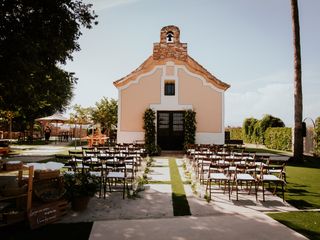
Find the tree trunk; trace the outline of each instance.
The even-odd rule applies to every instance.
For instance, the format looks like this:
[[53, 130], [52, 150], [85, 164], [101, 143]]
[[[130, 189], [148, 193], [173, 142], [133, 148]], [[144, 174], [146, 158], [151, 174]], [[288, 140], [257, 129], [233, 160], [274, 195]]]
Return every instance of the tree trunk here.
[[291, 0], [292, 25], [293, 33], [294, 60], [294, 150], [293, 154], [294, 156], [294, 161], [303, 161], [303, 146], [302, 125], [302, 114], [303, 110], [302, 97], [301, 71], [301, 59], [300, 36], [299, 16], [298, 7], [298, 0]]
[[82, 130], [82, 123], [80, 123], [80, 132], [79, 145], [81, 146]]
[[9, 139], [12, 139], [12, 121], [13, 123], [12, 119], [14, 118], [10, 117], [9, 120]]
[[34, 124], [34, 120], [33, 119], [29, 119], [28, 121], [27, 119], [27, 129], [28, 127], [27, 134], [27, 142], [28, 142], [32, 143], [33, 141]]

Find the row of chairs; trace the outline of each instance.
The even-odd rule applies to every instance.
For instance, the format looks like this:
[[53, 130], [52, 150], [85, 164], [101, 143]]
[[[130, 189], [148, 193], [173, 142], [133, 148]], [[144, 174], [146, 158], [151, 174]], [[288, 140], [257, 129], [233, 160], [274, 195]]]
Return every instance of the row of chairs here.
[[286, 174], [285, 170], [286, 162], [277, 160], [272, 160], [269, 155], [257, 155], [253, 153], [248, 154], [236, 155], [224, 155], [224, 156], [212, 154], [208, 155], [196, 155], [191, 158], [191, 163], [195, 171], [197, 176], [200, 180], [200, 182], [203, 182], [205, 174], [207, 173], [209, 166], [212, 162], [219, 162], [219, 163], [231, 166], [239, 165], [250, 166], [255, 166], [258, 173], [260, 170], [262, 165], [267, 166], [274, 166], [272, 167], [282, 166], [282, 172], [278, 169], [270, 170], [274, 173], [280, 173], [282, 178], [286, 181]]
[[234, 152], [241, 152], [245, 151], [245, 147], [242, 145], [223, 144], [188, 144], [187, 147], [187, 154], [189, 154], [192, 152]]
[[[258, 174], [256, 170], [256, 166], [252, 165], [236, 165], [234, 168], [227, 164], [211, 163], [209, 167], [208, 174], [206, 180], [206, 192], [211, 200], [211, 195], [214, 190], [216, 190], [217, 184], [220, 189], [223, 182], [223, 193], [227, 190], [229, 195], [229, 199], [234, 187], [236, 192], [236, 200], [238, 200], [239, 188], [243, 189], [243, 184], [245, 183], [248, 195], [252, 190], [253, 186], [256, 199], [258, 201], [258, 189], [261, 184], [263, 196], [263, 201], [265, 201], [265, 186], [267, 183], [270, 189], [272, 184], [274, 188], [273, 194], [275, 194], [278, 186], [280, 186], [282, 191], [282, 197], [284, 202], [284, 187], [286, 183], [282, 177], [281, 179], [281, 172], [284, 166], [272, 166], [262, 165]], [[279, 170], [280, 174], [278, 176], [274, 174], [273, 170]]]
[[93, 157], [104, 156], [126, 155], [138, 155], [142, 157], [145, 157], [146, 155], [145, 151], [146, 152], [144, 148], [130, 148], [122, 149], [110, 147], [102, 147], [98, 148], [82, 148], [82, 150], [69, 150], [69, 155], [72, 156], [89, 156]]
[[98, 178], [100, 184], [99, 197], [102, 197], [102, 191], [105, 199], [107, 190], [108, 188], [110, 192], [114, 190], [119, 190], [118, 185], [121, 184], [123, 188], [119, 189], [123, 192], [123, 199], [125, 196], [125, 191], [131, 187], [139, 167], [140, 167], [144, 154], [144, 149], [136, 148], [124, 149], [120, 150], [108, 147], [109, 148], [95, 148], [97, 149], [83, 147], [81, 151], [77, 150], [70, 150], [68, 155], [56, 155], [56, 160], [65, 162], [65, 168], [67, 168], [67, 174], [72, 174], [82, 172], [88, 173]]
[[143, 144], [123, 143], [121, 144], [106, 145], [88, 146], [82, 146], [82, 150], [91, 150], [95, 151], [112, 150], [118, 151], [127, 150], [144, 150], [145, 152], [145, 148], [144, 144]]
[[68, 162], [66, 162], [64, 167], [68, 170], [65, 174], [84, 173], [88, 173], [93, 176], [99, 179], [99, 197], [103, 196], [102, 195], [102, 189], [104, 198], [106, 197], [107, 188], [110, 192], [118, 189], [118, 184], [122, 185], [121, 191], [123, 192], [123, 198], [125, 198], [125, 192], [131, 187], [135, 177], [137, 170], [137, 162], [134, 156], [128, 156], [119, 158], [115, 157], [101, 157], [95, 158], [93, 157], [83, 156], [81, 157], [74, 157], [70, 158]]
[[251, 194], [253, 186], [254, 188], [257, 200], [257, 193], [260, 185], [262, 187], [263, 197], [263, 201], [265, 201], [265, 183], [267, 182], [269, 186], [274, 185], [273, 195], [278, 186], [281, 186], [282, 192], [282, 196], [284, 199], [284, 187], [286, 183], [286, 174], [285, 169], [286, 163], [272, 160], [269, 155], [261, 155], [254, 153], [245, 152], [243, 148], [233, 148], [232, 151], [228, 151], [220, 146], [219, 151], [216, 145], [214, 148], [205, 147], [188, 149], [187, 151], [191, 164], [200, 183], [206, 185], [206, 192], [211, 197], [212, 190], [216, 187], [214, 183], [218, 183], [219, 188], [223, 188], [224, 194], [228, 188], [229, 199], [233, 189], [235, 189], [237, 198], [238, 201], [239, 187], [242, 188], [242, 182], [250, 185], [248, 193]]

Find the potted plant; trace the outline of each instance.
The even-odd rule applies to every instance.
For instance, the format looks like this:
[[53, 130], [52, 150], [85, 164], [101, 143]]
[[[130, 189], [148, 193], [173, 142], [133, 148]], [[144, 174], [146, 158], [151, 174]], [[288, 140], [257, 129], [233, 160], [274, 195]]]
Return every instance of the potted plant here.
[[89, 202], [90, 198], [94, 196], [98, 189], [100, 184], [99, 185], [100, 178], [94, 176], [87, 172], [75, 172], [77, 173], [69, 174], [65, 174], [64, 177], [64, 186], [66, 190], [66, 194], [65, 195], [67, 199], [71, 202], [72, 208], [73, 210], [77, 211], [81, 211], [86, 209]]

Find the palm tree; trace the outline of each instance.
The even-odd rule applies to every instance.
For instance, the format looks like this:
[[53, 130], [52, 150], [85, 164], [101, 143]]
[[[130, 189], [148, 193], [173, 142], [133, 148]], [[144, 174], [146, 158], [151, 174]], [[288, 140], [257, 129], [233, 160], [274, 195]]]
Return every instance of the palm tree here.
[[302, 100], [302, 95], [301, 72], [301, 58], [300, 35], [299, 17], [298, 6], [298, 0], [291, 0], [292, 25], [293, 31], [293, 35], [294, 57], [294, 112], [294, 153], [293, 151], [294, 157], [294, 161], [303, 161], [303, 146], [302, 125], [302, 111], [303, 107]]

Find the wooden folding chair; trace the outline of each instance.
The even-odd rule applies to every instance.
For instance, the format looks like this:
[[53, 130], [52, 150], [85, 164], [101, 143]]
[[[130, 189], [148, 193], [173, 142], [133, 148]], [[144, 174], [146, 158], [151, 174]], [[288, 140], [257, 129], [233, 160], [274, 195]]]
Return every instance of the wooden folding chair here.
[[228, 189], [228, 193], [229, 199], [230, 201], [230, 178], [228, 174], [228, 170], [229, 166], [225, 164], [211, 163], [208, 171], [208, 175], [206, 189], [206, 193], [207, 195], [209, 191], [209, 197], [211, 200], [211, 196], [215, 187], [215, 183], [217, 183], [219, 184], [219, 188], [221, 188], [221, 183], [225, 184], [224, 185], [224, 189], [223, 193], [225, 193], [226, 189]]
[[[237, 164], [236, 169], [233, 179], [233, 183], [232, 185], [236, 184], [236, 199], [238, 202], [239, 186], [242, 188], [242, 184], [245, 183], [248, 190], [248, 192], [248, 194], [250, 194], [252, 189], [252, 186], [254, 186], [256, 201], [258, 200], [257, 195], [257, 183], [256, 174], [255, 169], [256, 171], [256, 166], [254, 165], [238, 165]], [[250, 188], [249, 189], [248, 188], [248, 184], [250, 184]]]
[[282, 175], [281, 170], [284, 167], [281, 165], [277, 166], [273, 166], [263, 165], [261, 169], [258, 181], [262, 185], [263, 197], [263, 201], [265, 201], [265, 184], [267, 183], [271, 189], [271, 185], [274, 185], [274, 189], [272, 193], [274, 195], [276, 194], [278, 185], [282, 186], [281, 187], [282, 193], [282, 198], [284, 202], [284, 186], [286, 185], [285, 180], [271, 173], [270, 170], [278, 170], [281, 172], [276, 174]]
[[112, 163], [108, 162], [107, 162], [103, 165], [105, 165], [104, 171], [105, 169], [105, 180], [104, 193], [104, 197], [105, 199], [106, 188], [108, 184], [109, 190], [110, 192], [115, 191], [120, 191], [117, 189], [117, 185], [120, 181], [121, 182], [123, 186], [121, 191], [123, 192], [123, 199], [125, 198], [126, 188], [128, 188], [127, 183], [127, 176], [126, 165], [124, 161], [119, 161], [115, 162]]

